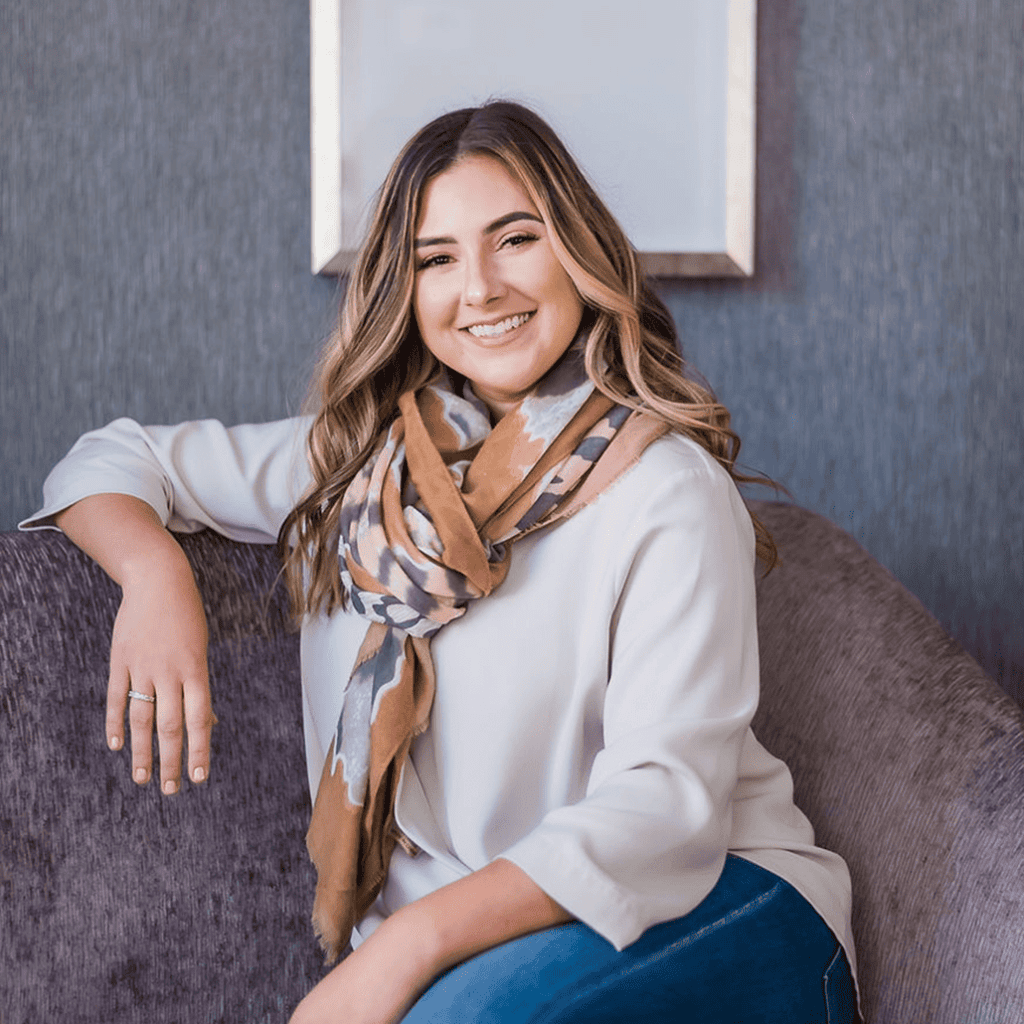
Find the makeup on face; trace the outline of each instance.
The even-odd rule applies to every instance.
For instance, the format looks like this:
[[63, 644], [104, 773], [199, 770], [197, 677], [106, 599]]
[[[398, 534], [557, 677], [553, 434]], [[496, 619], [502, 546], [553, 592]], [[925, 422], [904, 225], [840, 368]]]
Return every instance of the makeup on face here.
[[469, 155], [429, 182], [424, 190], [416, 234], [414, 312], [423, 342], [436, 358], [471, 382], [474, 390], [496, 419], [515, 406], [558, 360], [575, 337], [584, 308], [576, 287], [551, 248], [548, 228], [523, 187], [495, 158]]

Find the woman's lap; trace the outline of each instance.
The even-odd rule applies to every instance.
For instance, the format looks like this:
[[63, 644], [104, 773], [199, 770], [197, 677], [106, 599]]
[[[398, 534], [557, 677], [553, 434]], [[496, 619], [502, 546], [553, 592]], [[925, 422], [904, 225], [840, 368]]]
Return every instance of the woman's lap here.
[[556, 1024], [642, 1021], [647, 1024], [695, 1019], [710, 1024], [741, 1021], [745, 1024], [843, 1024], [853, 1021], [852, 987], [844, 955], [826, 925], [799, 893], [779, 877], [738, 857], [728, 856], [721, 879], [706, 899], [690, 915], [649, 928], [637, 941], [619, 953], [588, 926], [576, 922], [528, 935], [485, 952], [440, 977], [408, 1012], [402, 1024], [452, 1024]]

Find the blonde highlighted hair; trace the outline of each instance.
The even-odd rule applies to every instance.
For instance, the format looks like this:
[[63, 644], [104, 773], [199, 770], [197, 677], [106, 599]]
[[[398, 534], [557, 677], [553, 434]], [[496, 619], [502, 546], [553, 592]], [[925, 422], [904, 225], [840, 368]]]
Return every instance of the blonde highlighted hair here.
[[[498, 161], [525, 188], [547, 227], [550, 245], [581, 296], [592, 323], [586, 349], [586, 369], [597, 388], [618, 403], [653, 414], [704, 446], [737, 482], [763, 481], [736, 471], [740, 440], [730, 426], [730, 414], [707, 387], [687, 374], [670, 314], [645, 281], [630, 242], [551, 128], [532, 110], [513, 102], [495, 101], [441, 115], [416, 133], [400, 153], [381, 188], [366, 237], [350, 273], [340, 317], [325, 346], [311, 396], [316, 411], [307, 442], [314, 483], [284, 521], [277, 541], [296, 615], [332, 610], [343, 602], [338, 569], [338, 520], [344, 491], [396, 414], [399, 395], [428, 383], [439, 366], [420, 338], [412, 309], [415, 272], [414, 239], [425, 184], [467, 155], [485, 155]], [[758, 555], [769, 568], [777, 561], [776, 547], [766, 529], [754, 518]]]

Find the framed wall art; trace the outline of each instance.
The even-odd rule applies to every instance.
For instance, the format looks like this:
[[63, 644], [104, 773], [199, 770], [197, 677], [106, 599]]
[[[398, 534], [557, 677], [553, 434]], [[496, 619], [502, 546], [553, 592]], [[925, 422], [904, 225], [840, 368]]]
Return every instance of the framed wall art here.
[[634, 242], [649, 273], [668, 276], [746, 276], [754, 271], [755, 0], [401, 0], [311, 0], [311, 106], [312, 272], [344, 273], [358, 245], [372, 199], [395, 155], [413, 132], [439, 113], [501, 96], [528, 103], [550, 122], [569, 147]]

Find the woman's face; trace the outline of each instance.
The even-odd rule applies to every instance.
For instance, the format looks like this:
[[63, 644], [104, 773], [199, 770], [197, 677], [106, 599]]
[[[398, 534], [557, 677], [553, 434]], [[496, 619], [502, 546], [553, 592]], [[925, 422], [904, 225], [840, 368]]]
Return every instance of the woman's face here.
[[416, 233], [414, 311], [423, 342], [439, 361], [470, 380], [476, 393], [497, 419], [514, 406], [559, 359], [576, 335], [584, 307], [575, 287], [550, 246], [548, 230], [525, 191], [500, 163], [486, 156], [467, 156], [426, 184]]

